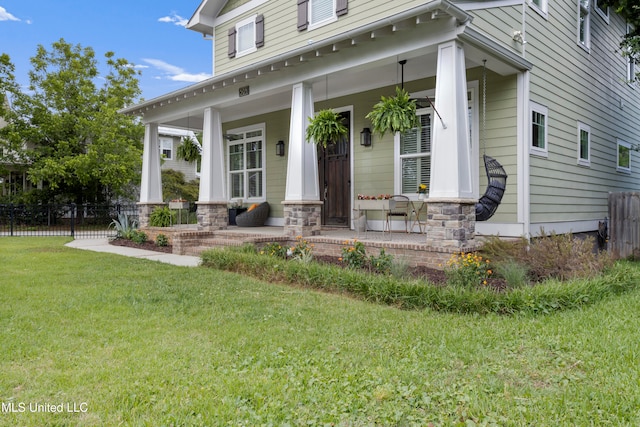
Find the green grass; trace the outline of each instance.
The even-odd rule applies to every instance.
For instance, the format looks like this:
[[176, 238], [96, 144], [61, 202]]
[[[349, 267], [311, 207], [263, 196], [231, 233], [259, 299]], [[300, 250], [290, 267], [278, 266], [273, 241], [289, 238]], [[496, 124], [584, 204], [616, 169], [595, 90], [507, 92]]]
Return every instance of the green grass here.
[[[403, 310], [303, 288], [272, 284], [212, 269], [180, 267], [63, 247], [64, 238], [0, 238], [0, 400], [6, 412], [0, 414], [1, 426], [204, 425], [341, 425], [346, 426], [463, 425], [639, 425], [640, 417], [640, 291], [636, 289], [579, 309], [542, 316], [463, 315], [422, 310]], [[29, 404], [86, 404], [86, 412], [71, 413], [29, 412]], [[6, 413], [10, 403], [27, 405], [24, 413]], [[640, 264], [630, 262], [628, 268], [640, 270]]]

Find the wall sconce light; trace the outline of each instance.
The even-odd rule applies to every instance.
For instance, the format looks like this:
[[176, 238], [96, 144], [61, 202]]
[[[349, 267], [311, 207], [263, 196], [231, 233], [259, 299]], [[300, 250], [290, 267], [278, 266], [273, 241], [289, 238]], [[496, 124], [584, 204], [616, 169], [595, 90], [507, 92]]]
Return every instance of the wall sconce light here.
[[371, 146], [372, 141], [371, 140], [371, 132], [369, 128], [365, 127], [363, 129], [360, 134], [360, 145], [363, 146], [367, 147]]
[[285, 155], [285, 148], [284, 141], [281, 140], [276, 143], [276, 155], [281, 157]]

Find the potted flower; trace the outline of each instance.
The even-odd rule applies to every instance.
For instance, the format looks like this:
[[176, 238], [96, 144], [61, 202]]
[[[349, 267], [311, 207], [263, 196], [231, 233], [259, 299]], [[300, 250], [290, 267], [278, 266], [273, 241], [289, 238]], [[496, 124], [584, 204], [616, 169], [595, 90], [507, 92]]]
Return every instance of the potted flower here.
[[426, 197], [427, 190], [428, 188], [426, 184], [422, 183], [420, 183], [418, 187], [418, 197], [420, 200], [424, 200]]
[[365, 116], [371, 121], [374, 132], [383, 137], [387, 131], [394, 133], [399, 132], [403, 133], [411, 129], [420, 127], [420, 122], [416, 113], [416, 103], [414, 99], [410, 99], [408, 92], [402, 88], [396, 86], [396, 96], [388, 97], [382, 96], [380, 101], [374, 105], [373, 110]]
[[318, 112], [313, 118], [309, 117], [309, 124], [306, 131], [306, 141], [312, 141], [326, 149], [327, 145], [336, 143], [340, 138], [345, 136], [348, 132], [348, 128], [343, 123], [343, 118], [337, 113], [331, 109], [325, 109]]

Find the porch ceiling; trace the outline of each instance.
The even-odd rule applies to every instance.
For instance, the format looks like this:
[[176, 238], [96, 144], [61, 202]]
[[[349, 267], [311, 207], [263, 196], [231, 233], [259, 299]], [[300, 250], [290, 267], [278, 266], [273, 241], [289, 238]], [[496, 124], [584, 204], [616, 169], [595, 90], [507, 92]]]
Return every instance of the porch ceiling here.
[[[313, 84], [314, 100], [321, 101], [376, 88], [399, 84], [402, 78], [398, 61], [407, 60], [404, 70], [404, 82], [435, 76], [437, 63], [437, 43], [459, 37], [465, 44], [466, 67], [471, 68], [482, 65], [482, 59], [488, 59], [486, 67], [500, 74], [507, 75], [530, 67], [529, 63], [510, 50], [500, 46], [467, 26], [471, 19], [465, 12], [443, 0], [431, 2], [409, 14], [402, 14], [317, 44], [313, 43], [264, 63], [260, 63], [239, 71], [219, 76], [123, 110], [122, 113], [142, 116], [144, 122], [155, 121], [163, 125], [201, 131], [204, 108], [213, 107], [221, 111], [223, 122], [289, 108], [291, 103], [291, 85], [303, 80]], [[239, 96], [239, 89], [244, 87], [250, 90], [249, 96]]]

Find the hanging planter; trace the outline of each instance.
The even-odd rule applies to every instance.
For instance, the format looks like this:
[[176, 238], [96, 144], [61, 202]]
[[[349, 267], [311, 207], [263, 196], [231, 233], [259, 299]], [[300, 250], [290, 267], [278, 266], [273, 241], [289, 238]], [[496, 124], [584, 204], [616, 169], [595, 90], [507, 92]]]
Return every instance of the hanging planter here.
[[340, 138], [346, 136], [348, 132], [348, 128], [343, 123], [343, 117], [331, 109], [325, 109], [319, 111], [313, 118], [309, 118], [309, 124], [306, 131], [306, 140], [309, 142], [313, 142], [326, 148], [328, 144], [333, 144], [340, 140]]
[[374, 105], [373, 110], [365, 116], [372, 122], [373, 131], [383, 137], [387, 131], [393, 133], [399, 132], [403, 133], [409, 130], [420, 127], [420, 123], [416, 113], [416, 101], [410, 97], [407, 91], [399, 87], [396, 87], [396, 96], [388, 97], [382, 96], [380, 101]]
[[185, 161], [190, 162], [198, 161], [201, 156], [201, 146], [198, 141], [194, 138], [190, 136], [183, 137], [180, 145], [177, 150], [177, 158]]

